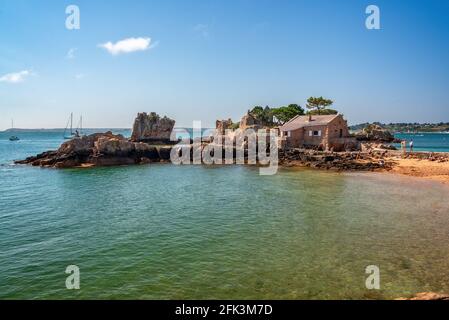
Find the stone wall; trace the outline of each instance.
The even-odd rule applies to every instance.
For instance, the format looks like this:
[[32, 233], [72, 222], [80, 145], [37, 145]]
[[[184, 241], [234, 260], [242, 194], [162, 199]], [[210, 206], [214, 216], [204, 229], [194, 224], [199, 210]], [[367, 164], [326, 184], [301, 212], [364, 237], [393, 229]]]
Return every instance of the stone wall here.
[[356, 151], [361, 150], [361, 145], [359, 141], [357, 141], [357, 139], [353, 137], [347, 137], [345, 138], [330, 138], [328, 144], [328, 149], [336, 152], [347, 151]]
[[302, 145], [303, 145], [304, 137], [304, 128], [301, 128], [296, 130], [290, 131], [290, 137], [287, 136], [286, 139], [287, 143], [287, 147], [296, 147]]
[[263, 128], [263, 124], [257, 119], [249, 112], [247, 114], [242, 117], [240, 122], [239, 127], [242, 131], [243, 130], [250, 128], [257, 130], [261, 128]]
[[340, 138], [345, 138], [350, 136], [349, 130], [347, 125], [347, 121], [343, 119], [343, 118], [340, 114], [340, 116], [336, 118], [328, 124], [328, 131], [329, 129], [328, 135], [329, 139]]
[[224, 135], [226, 130], [232, 128], [233, 123], [231, 119], [227, 119], [229, 120], [217, 120], [216, 123], [216, 129], [215, 134], [217, 134]]
[[[304, 130], [304, 145], [318, 146], [322, 145], [325, 146], [327, 142], [327, 134], [326, 132], [327, 126], [323, 125], [321, 126], [315, 126], [305, 127]], [[313, 136], [313, 131], [319, 131], [321, 132], [321, 136]], [[309, 135], [312, 130], [312, 136]]]

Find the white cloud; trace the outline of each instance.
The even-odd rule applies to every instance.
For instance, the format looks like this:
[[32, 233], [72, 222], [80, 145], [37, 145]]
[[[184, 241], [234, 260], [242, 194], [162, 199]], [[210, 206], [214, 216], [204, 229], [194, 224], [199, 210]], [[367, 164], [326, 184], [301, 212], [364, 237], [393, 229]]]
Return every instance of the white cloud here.
[[75, 57], [75, 53], [77, 50], [77, 48], [70, 48], [66, 56], [67, 59], [74, 59]]
[[140, 37], [138, 38], [129, 38], [121, 40], [115, 43], [110, 42], [99, 44], [99, 47], [103, 48], [113, 55], [116, 55], [124, 53], [129, 53], [137, 51], [142, 51], [147, 50], [153, 47], [158, 43], [150, 47], [151, 39], [149, 38], [144, 38]]
[[24, 70], [19, 72], [6, 74], [0, 77], [0, 82], [17, 83], [23, 82], [25, 79], [27, 77], [33, 74], [32, 73], [32, 72], [28, 70]]

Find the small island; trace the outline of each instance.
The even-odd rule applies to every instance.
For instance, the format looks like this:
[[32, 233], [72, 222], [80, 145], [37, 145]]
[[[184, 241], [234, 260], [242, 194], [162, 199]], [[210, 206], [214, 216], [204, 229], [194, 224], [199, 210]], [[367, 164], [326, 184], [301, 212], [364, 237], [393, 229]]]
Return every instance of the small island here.
[[[316, 98], [311, 97], [308, 101], [307, 107], [312, 110], [307, 112], [297, 104], [274, 108], [256, 106], [245, 114], [240, 121], [235, 123], [231, 119], [217, 120], [214, 133], [195, 142], [202, 152], [223, 143], [224, 139], [232, 139], [234, 156], [231, 164], [241, 164], [234, 158], [240, 149], [244, 155], [244, 164], [248, 164], [248, 140], [243, 140], [243, 144], [237, 144], [239, 135], [244, 135], [249, 129], [256, 133], [272, 131], [276, 133], [276, 148], [278, 164], [285, 167], [303, 167], [339, 171], [385, 171], [435, 179], [449, 183], [449, 155], [445, 153], [421, 152], [407, 152], [403, 150], [396, 150], [392, 143], [398, 142], [390, 131], [378, 124], [368, 124], [353, 134], [344, 117], [335, 110], [325, 108], [333, 102], [322, 97]], [[137, 114], [130, 139], [110, 132], [92, 134], [87, 136], [77, 137], [63, 143], [58, 150], [47, 151], [23, 160], [14, 161], [18, 164], [28, 164], [34, 166], [57, 168], [84, 168], [89, 167], [146, 164], [157, 162], [171, 162], [172, 152], [178, 153], [179, 143], [190, 152], [189, 163], [193, 160], [193, 150], [194, 142], [192, 138], [185, 141], [175, 137], [175, 120], [160, 116], [154, 112]], [[267, 141], [265, 153], [273, 152], [272, 145]], [[222, 149], [223, 164], [226, 154]]]

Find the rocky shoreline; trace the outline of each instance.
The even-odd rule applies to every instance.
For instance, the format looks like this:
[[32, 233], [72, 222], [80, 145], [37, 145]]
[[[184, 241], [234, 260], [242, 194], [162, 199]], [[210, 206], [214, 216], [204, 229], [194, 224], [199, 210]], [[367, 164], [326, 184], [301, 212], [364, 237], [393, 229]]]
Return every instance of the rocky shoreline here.
[[[154, 162], [170, 162], [170, 156], [173, 146], [167, 145], [155, 145], [144, 142], [136, 142], [119, 135], [115, 135], [110, 131], [72, 139], [62, 144], [58, 150], [49, 151], [14, 162], [18, 164], [28, 164], [34, 166], [59, 168], [129, 165], [140, 164], [146, 164]], [[284, 166], [301, 166], [342, 171], [371, 171], [391, 168], [393, 163], [385, 159], [386, 152], [381, 153], [353, 152], [330, 152], [302, 149], [290, 149], [288, 150], [279, 150], [279, 165]], [[204, 148], [208, 143], [204, 143], [201, 147]]]
[[[404, 154], [400, 151], [375, 149], [368, 151], [357, 151], [337, 152], [321, 151], [306, 149], [278, 149], [278, 166], [283, 167], [304, 167], [319, 170], [327, 170], [341, 172], [384, 172], [428, 179], [449, 185], [449, 153], [417, 152]], [[136, 142], [119, 135], [115, 135], [110, 132], [106, 132], [69, 140], [62, 144], [58, 150], [49, 151], [21, 160], [15, 161], [16, 164], [30, 165], [48, 168], [84, 168], [108, 166], [139, 165], [154, 163], [171, 163], [171, 155], [174, 145], [153, 145], [146, 142]], [[207, 141], [200, 145], [202, 151], [211, 141]], [[193, 157], [193, 147], [190, 147], [190, 161]], [[247, 152], [245, 152], [245, 163], [247, 163]], [[234, 147], [234, 158], [237, 150]]]
[[111, 166], [140, 164], [169, 161], [170, 157], [171, 146], [157, 145], [159, 146], [153, 146], [143, 142], [134, 142], [120, 135], [114, 135], [111, 131], [104, 133], [99, 133], [72, 139], [62, 144], [58, 150], [44, 152], [35, 156], [29, 157], [24, 160], [15, 161], [16, 164], [28, 164], [34, 166], [58, 168], [89, 167], [96, 166]]
[[364, 171], [387, 170], [391, 169], [394, 163], [386, 158], [387, 152], [375, 152], [371, 153], [365, 152], [330, 152], [301, 149], [291, 149], [279, 152], [280, 165], [287, 166], [301, 166], [321, 169], [343, 171]]
[[[56, 150], [46, 152], [21, 160], [15, 161], [16, 164], [24, 164], [52, 168], [64, 168], [147, 164], [155, 162], [170, 162], [172, 152], [179, 140], [172, 138], [175, 121], [166, 117], [160, 117], [155, 113], [139, 113], [134, 121], [132, 136], [128, 139], [121, 135], [116, 135], [111, 132], [99, 133], [72, 139], [65, 142]], [[385, 141], [391, 141], [393, 137], [375, 126], [362, 134], [363, 138], [368, 141], [363, 142], [359, 151], [345, 151], [339, 152], [280, 147], [276, 149], [278, 153], [277, 161], [280, 166], [289, 167], [296, 166], [339, 171], [388, 171], [418, 176], [438, 176], [449, 177], [449, 154], [428, 152], [404, 153], [385, 146]], [[208, 146], [212, 147], [215, 141], [222, 141], [226, 130], [231, 124], [231, 120], [217, 122], [216, 136], [205, 137], [195, 145], [202, 151]], [[226, 159], [226, 163], [236, 163], [236, 150], [243, 150], [245, 163], [247, 163], [248, 149], [248, 143], [244, 142], [241, 146], [234, 145], [233, 155], [234, 159]], [[246, 115], [239, 124], [245, 128], [255, 128], [259, 130], [266, 130], [248, 120]], [[186, 163], [192, 163], [193, 155], [193, 140], [185, 141], [183, 148], [191, 151]], [[270, 155], [270, 146], [267, 140], [266, 155]], [[233, 140], [237, 132], [233, 131]], [[226, 152], [222, 152], [223, 160]]]

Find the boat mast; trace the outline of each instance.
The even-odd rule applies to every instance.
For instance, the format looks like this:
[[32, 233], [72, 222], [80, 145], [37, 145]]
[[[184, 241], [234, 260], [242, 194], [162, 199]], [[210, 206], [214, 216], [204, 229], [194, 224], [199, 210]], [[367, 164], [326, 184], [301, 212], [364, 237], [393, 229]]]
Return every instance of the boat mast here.
[[71, 113], [70, 120], [70, 132], [72, 136], [73, 134], [73, 113]]

